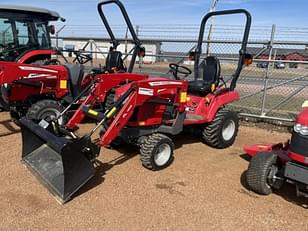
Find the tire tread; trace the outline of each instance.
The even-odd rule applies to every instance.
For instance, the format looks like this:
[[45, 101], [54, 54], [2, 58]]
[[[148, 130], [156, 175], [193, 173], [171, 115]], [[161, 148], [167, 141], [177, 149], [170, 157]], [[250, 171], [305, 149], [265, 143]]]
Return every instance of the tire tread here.
[[[218, 110], [214, 119], [212, 122], [206, 125], [202, 133], [202, 136], [206, 144], [207, 144], [212, 147], [222, 149], [222, 148], [226, 148], [232, 145], [237, 135], [238, 129], [238, 117], [236, 112], [230, 111], [229, 110], [225, 108], [220, 108], [222, 109]], [[222, 140], [221, 135], [221, 131], [223, 124], [224, 119], [228, 117], [228, 116], [232, 116], [232, 117], [236, 118], [236, 126], [235, 135], [231, 140], [230, 142], [226, 143]]]
[[[158, 170], [162, 167], [156, 166], [152, 159], [153, 157], [153, 152], [157, 144], [165, 140], [165, 141], [170, 143], [171, 145], [172, 143], [172, 151], [173, 149], [173, 143], [171, 139], [167, 136], [163, 134], [159, 133], [154, 133], [145, 138], [140, 146], [140, 159], [144, 167], [151, 170], [156, 171], [154, 170]], [[167, 165], [169, 164], [168, 162]]]
[[246, 180], [249, 187], [251, 189], [257, 193], [261, 194], [262, 195], [268, 195], [273, 192], [272, 191], [271, 187], [267, 184], [267, 179], [268, 173], [271, 167], [277, 160], [277, 155], [276, 155], [272, 153], [259, 153], [253, 157], [252, 158], [249, 164], [248, 169], [246, 173]]

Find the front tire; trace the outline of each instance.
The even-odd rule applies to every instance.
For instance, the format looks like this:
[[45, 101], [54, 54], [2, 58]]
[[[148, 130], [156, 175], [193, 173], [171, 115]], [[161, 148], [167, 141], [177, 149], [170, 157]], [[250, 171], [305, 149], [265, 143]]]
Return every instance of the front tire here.
[[[53, 100], [42, 100], [33, 104], [28, 110], [26, 116], [29, 119], [33, 120], [38, 121], [43, 119], [47, 121], [47, 122], [52, 120], [59, 116], [60, 114], [64, 109], [64, 107], [60, 105], [57, 101]], [[60, 125], [64, 125], [66, 122], [66, 118], [63, 116], [58, 119], [59, 126]]]
[[272, 193], [272, 188], [274, 184], [274, 178], [277, 172], [278, 172], [277, 161], [277, 155], [276, 155], [272, 153], [258, 153], [257, 155], [253, 156], [249, 164], [248, 169], [246, 173], [246, 180], [249, 187], [252, 190], [259, 194], [264, 195], [268, 195]]
[[153, 171], [160, 170], [169, 166], [173, 159], [173, 155], [174, 145], [171, 139], [165, 135], [158, 133], [156, 133], [144, 138], [142, 143], [140, 146], [140, 150], [141, 160], [144, 167]]
[[214, 119], [211, 123], [207, 124], [206, 125], [202, 133], [203, 139], [205, 143], [212, 147], [222, 149], [222, 148], [226, 148], [232, 145], [233, 145], [234, 142], [237, 135], [238, 130], [239, 126], [239, 120], [238, 116], [236, 112], [230, 111], [224, 108], [221, 108], [216, 114], [215, 118]]

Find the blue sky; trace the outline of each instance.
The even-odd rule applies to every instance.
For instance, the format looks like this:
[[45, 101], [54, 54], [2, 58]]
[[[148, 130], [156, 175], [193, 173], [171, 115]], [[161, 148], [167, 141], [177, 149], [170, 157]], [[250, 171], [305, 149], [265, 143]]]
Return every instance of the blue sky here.
[[[211, 0], [126, 0], [122, 0], [134, 24], [142, 25], [147, 24], [194, 24], [198, 25], [202, 16], [209, 10]], [[253, 17], [253, 25], [258, 25], [269, 26], [274, 23], [280, 26], [285, 26], [308, 27], [308, 13], [307, 15], [308, 4], [308, 0], [219, 0], [217, 9], [245, 8], [249, 10]], [[95, 0], [33, 0], [29, 1], [19, 0], [1, 0], [1, 4], [8, 4], [29, 5], [47, 8], [57, 11], [67, 19], [66, 24], [72, 25], [100, 25], [100, 20], [96, 10], [96, 6], [99, 1]], [[112, 24], [122, 24], [113, 10], [109, 17], [112, 17]], [[221, 22], [224, 24], [239, 24], [239, 19], [229, 19]]]

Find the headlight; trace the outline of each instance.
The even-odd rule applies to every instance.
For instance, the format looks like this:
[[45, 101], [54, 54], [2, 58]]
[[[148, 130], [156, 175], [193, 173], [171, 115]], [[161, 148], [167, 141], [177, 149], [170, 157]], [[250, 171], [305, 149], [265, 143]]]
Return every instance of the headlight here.
[[306, 126], [302, 126], [300, 132], [300, 134], [304, 135], [308, 135], [308, 127]]
[[302, 135], [307, 136], [308, 134], [308, 126], [306, 126], [299, 124], [295, 124], [293, 128], [295, 132], [300, 133]]
[[301, 124], [296, 124], [296, 126], [295, 124], [293, 128], [295, 132], [299, 133], [301, 129]]

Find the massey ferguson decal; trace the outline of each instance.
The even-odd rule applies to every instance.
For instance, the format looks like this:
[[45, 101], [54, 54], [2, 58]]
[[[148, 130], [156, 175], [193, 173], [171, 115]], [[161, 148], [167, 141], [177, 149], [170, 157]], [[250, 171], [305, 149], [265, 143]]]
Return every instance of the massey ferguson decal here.
[[51, 74], [41, 73], [31, 73], [27, 76], [21, 77], [24, 78], [28, 79], [39, 78], [55, 79], [58, 77], [55, 75], [53, 75], [58, 73], [58, 71], [39, 67], [25, 66], [19, 66], [19, 69], [27, 71], [39, 71], [48, 72]]
[[43, 78], [52, 79], [56, 79], [57, 77], [57, 76], [46, 74], [40, 74], [30, 73], [28, 76], [22, 77], [27, 79], [34, 78]]
[[37, 71], [41, 71], [53, 73], [58, 73], [58, 71], [54, 70], [47, 69], [38, 67], [24, 66], [20, 66], [18, 67], [22, 70]]
[[150, 82], [149, 85], [152, 86], [156, 86], [171, 85], [182, 85], [182, 82], [170, 81], [162, 81], [160, 82]]
[[138, 93], [138, 94], [143, 95], [153, 96], [154, 94], [154, 90], [153, 89], [143, 88], [139, 88]]

